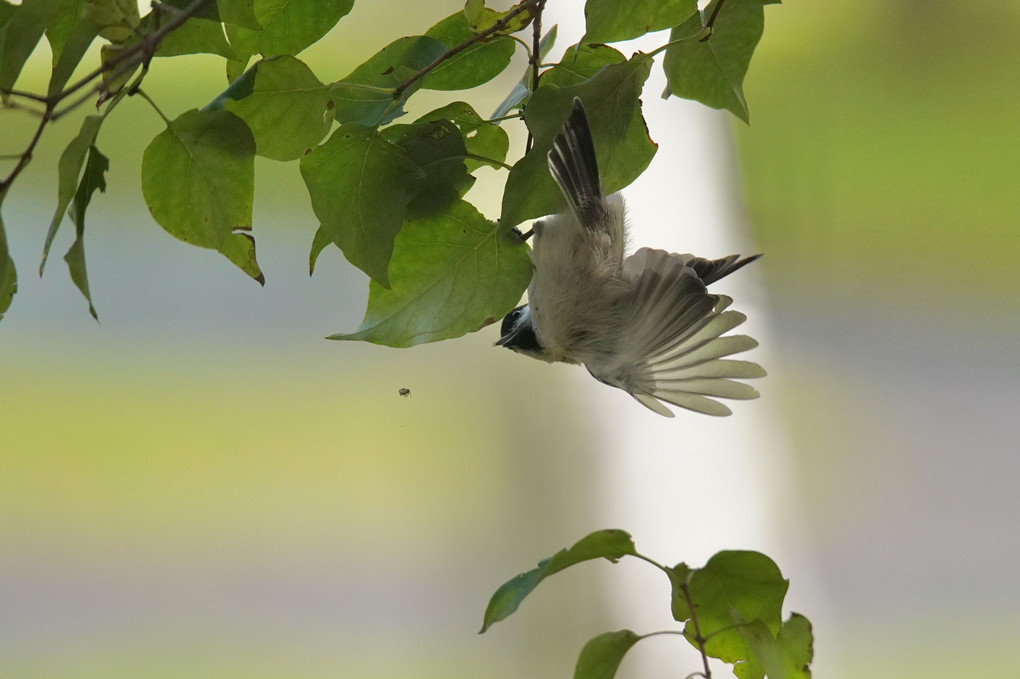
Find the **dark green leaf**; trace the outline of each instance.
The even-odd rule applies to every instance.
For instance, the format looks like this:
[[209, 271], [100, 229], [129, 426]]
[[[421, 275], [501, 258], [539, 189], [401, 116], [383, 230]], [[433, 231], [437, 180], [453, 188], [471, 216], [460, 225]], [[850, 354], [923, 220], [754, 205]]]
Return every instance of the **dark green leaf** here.
[[[477, 42], [449, 58], [429, 73], [423, 80], [422, 88], [438, 90], [455, 90], [472, 88], [485, 83], [498, 75], [509, 65], [515, 50], [515, 41], [508, 37], [496, 37]], [[468, 23], [463, 11], [458, 11], [430, 28], [425, 35], [438, 40], [451, 49], [470, 39], [476, 34]]]
[[390, 268], [391, 289], [387, 290], [374, 281], [370, 283], [368, 308], [361, 326], [354, 334], [335, 334], [329, 339], [360, 340], [397, 347], [404, 347], [461, 336], [484, 327], [503, 315], [518, 301], [531, 276], [531, 266], [527, 248], [516, 236], [501, 231], [468, 203], [459, 200], [445, 214], [408, 221], [397, 236]]
[[89, 148], [88, 159], [69, 214], [76, 227], [76, 239], [64, 257], [69, 269], [72, 280], [88, 301], [90, 314], [98, 320], [97, 314], [93, 305], [89, 287], [85, 260], [84, 241], [85, 215], [87, 207], [95, 190], [106, 192], [105, 172], [109, 169], [109, 160], [94, 145]]
[[475, 179], [467, 173], [465, 162], [466, 150], [461, 132], [455, 124], [446, 119], [432, 122], [390, 126], [381, 132], [385, 138], [403, 149], [408, 159], [419, 168], [413, 186], [416, 195], [407, 208], [416, 217], [436, 214], [443, 211], [467, 192]]
[[[228, 87], [202, 109], [206, 111], [219, 110], [225, 110], [226, 104], [232, 100], [241, 100], [251, 95], [254, 90], [255, 79], [257, 71], [257, 65], [239, 74], [230, 80]], [[228, 61], [228, 63], [241, 63], [239, 62], [232, 62]]]
[[17, 80], [27, 59], [43, 35], [46, 28], [52, 24], [59, 14], [61, 7], [61, 0], [25, 0], [22, 4], [11, 9], [10, 5], [5, 3], [7, 8], [0, 15], [1, 20], [5, 14], [10, 18], [0, 26], [0, 89], [7, 90], [11, 89]]
[[[298, 159], [319, 143], [329, 131], [332, 121], [329, 88], [321, 83], [306, 65], [294, 57], [282, 56], [258, 62], [248, 73], [254, 72], [253, 89], [245, 96], [233, 97], [225, 103], [225, 108], [245, 120], [254, 135], [259, 155], [282, 161]], [[247, 74], [227, 89], [236, 94], [245, 85], [241, 81], [250, 78]]]
[[54, 51], [54, 64], [48, 88], [48, 96], [56, 96], [61, 92], [68, 81], [97, 36], [99, 27], [89, 19], [82, 18], [71, 26], [69, 34], [59, 37], [62, 41], [60, 52]]
[[57, 206], [45, 239], [42, 260], [38, 271], [42, 275], [52, 243], [67, 209], [75, 195], [88, 151], [93, 144], [105, 117], [98, 115], [91, 115], [84, 119], [78, 135], [70, 142], [61, 155], [58, 165], [58, 193]]
[[302, 158], [300, 162], [301, 172], [309, 192], [314, 212], [348, 260], [384, 286], [389, 286], [388, 268], [393, 251], [393, 242], [404, 221], [408, 203], [414, 197], [418, 170], [400, 147], [388, 141], [372, 128], [349, 122], [335, 131], [326, 142]]
[[491, 598], [484, 616], [483, 632], [494, 623], [506, 618], [514, 612], [522, 601], [544, 579], [572, 565], [597, 558], [606, 558], [614, 563], [623, 556], [637, 554], [631, 537], [627, 532], [616, 529], [608, 529], [594, 532], [583, 538], [570, 548], [561, 550], [551, 557], [540, 562], [537, 568], [518, 575], [500, 587]]
[[258, 31], [262, 28], [257, 19], [255, 13], [255, 0], [217, 0], [216, 3], [220, 20], [226, 24], [230, 24], [253, 30]]
[[575, 670], [574, 679], [613, 679], [625, 654], [642, 637], [630, 630], [625, 630], [614, 632], [608, 632], [595, 637], [586, 643], [581, 652]]
[[[465, 159], [467, 171], [472, 172], [480, 166], [486, 164], [499, 168], [505, 160], [509, 147], [509, 139], [507, 133], [497, 124], [483, 121], [470, 105], [463, 102], [455, 102], [428, 113], [416, 122], [431, 122], [446, 119], [457, 125], [462, 134], [467, 153], [477, 157]], [[492, 161], [487, 163], [479, 158], [486, 158]]]
[[309, 276], [313, 275], [317, 259], [319, 255], [328, 245], [332, 244], [332, 238], [328, 229], [320, 225], [314, 236], [309, 258]]
[[[775, 563], [762, 553], [747, 551], [723, 551], [712, 557], [704, 567], [695, 571], [689, 578], [689, 591], [696, 610], [701, 636], [708, 638], [705, 648], [707, 654], [732, 664], [747, 659], [750, 653], [745, 638], [735, 624], [760, 620], [772, 634], [778, 633], [781, 625], [781, 608], [789, 583], [784, 579]], [[689, 639], [693, 642], [693, 624], [688, 621], [686, 631]]]
[[613, 42], [637, 38], [648, 32], [663, 30], [679, 24], [697, 12], [697, 0], [631, 0], [627, 3], [616, 0], [587, 0], [585, 7], [586, 33], [582, 41], [586, 43], [596, 43]]
[[83, 17], [92, 20], [98, 27], [99, 35], [113, 43], [122, 43], [136, 36], [140, 21], [140, 17], [137, 0], [85, 0], [83, 11]]
[[198, 54], [203, 53], [219, 55], [227, 59], [236, 59], [236, 55], [226, 39], [222, 24], [218, 21], [192, 17], [179, 27], [167, 35], [161, 42], [155, 54], [156, 57], [167, 57], [188, 54]]
[[542, 75], [541, 81], [542, 85], [555, 85], [561, 87], [566, 87], [580, 84], [594, 77], [602, 68], [614, 64], [626, 63], [627, 59], [622, 53], [612, 47], [602, 44], [583, 44], [568, 47], [561, 61], [555, 66]]
[[592, 132], [603, 186], [607, 193], [618, 191], [629, 184], [643, 172], [654, 155], [657, 146], [650, 140], [641, 112], [640, 91], [650, 71], [652, 60], [648, 55], [637, 53], [628, 61], [603, 67], [591, 78], [579, 84], [563, 88], [543, 82], [530, 99], [525, 112], [525, 120], [534, 137], [534, 145], [531, 151], [515, 164], [508, 177], [503, 198], [501, 224], [508, 228], [528, 219], [555, 213], [565, 208], [565, 203], [547, 168], [547, 153], [569, 112], [574, 97], [580, 97], [584, 105]]
[[264, 284], [264, 279], [255, 257], [255, 246], [250, 234], [253, 202], [255, 141], [246, 123], [228, 111], [206, 111], [190, 110], [169, 123], [167, 129], [155, 137], [142, 156], [142, 190], [149, 209], [156, 221], [175, 237], [196, 245], [217, 250], [250, 276]]
[[[702, 31], [702, 14], [696, 14], [672, 31], [670, 41], [680, 41], [667, 49], [663, 64], [668, 83], [663, 96], [673, 95], [699, 101], [713, 108], [728, 110], [745, 122], [749, 122], [749, 113], [742, 87], [752, 54], [762, 35], [764, 24], [764, 6], [777, 0], [728, 0], [718, 14], [711, 37], [703, 40], [695, 39]], [[719, 0], [715, 0], [703, 11], [706, 17], [711, 15]]]
[[[227, 4], [230, 19], [224, 18], [230, 43], [239, 57], [246, 58], [257, 53], [265, 57], [283, 55], [295, 55], [316, 42], [335, 26], [340, 19], [350, 12], [355, 0], [290, 0], [283, 2], [279, 0], [254, 0], [254, 16], [261, 30], [251, 30], [243, 12], [243, 5]], [[234, 22], [245, 20], [244, 26]]]
[[[0, 321], [11, 305], [12, 299], [17, 290], [17, 278], [15, 265], [10, 256], [2, 216], [0, 214]], [[4, 195], [0, 193], [0, 200]]]
[[436, 39], [425, 36], [413, 36], [398, 39], [360, 65], [349, 75], [334, 85], [330, 92], [334, 99], [336, 107], [336, 120], [341, 123], [354, 122], [374, 127], [389, 122], [403, 113], [402, 106], [406, 100], [420, 85], [420, 80], [405, 89], [400, 96], [395, 97], [396, 89], [447, 51], [446, 47]]
[[59, 9], [55, 18], [45, 30], [45, 34], [50, 45], [52, 57], [54, 68], [59, 61], [63, 50], [68, 39], [74, 28], [82, 19], [84, 0], [61, 0]]

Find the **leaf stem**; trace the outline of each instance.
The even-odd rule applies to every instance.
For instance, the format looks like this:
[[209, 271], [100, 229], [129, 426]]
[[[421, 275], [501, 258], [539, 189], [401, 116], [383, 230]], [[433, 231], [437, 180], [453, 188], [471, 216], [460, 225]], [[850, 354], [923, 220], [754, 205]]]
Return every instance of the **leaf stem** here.
[[396, 87], [393, 93], [393, 99], [400, 99], [406, 89], [418, 81], [440, 65], [460, 52], [505, 28], [513, 18], [542, 4], [546, 0], [525, 0], [498, 20], [494, 24], [447, 51], [413, 76]]
[[12, 183], [28, 164], [39, 141], [43, 131], [52, 118], [52, 113], [53, 105], [48, 103], [45, 111], [42, 115], [34, 134], [24, 152], [21, 154], [17, 163], [8, 176], [2, 181], [0, 181], [0, 199], [5, 196]]
[[720, 12], [726, 1], [727, 0], [718, 0], [718, 1], [713, 11], [705, 25], [709, 32], [705, 37], [701, 39], [702, 42], [708, 39], [711, 35], [716, 20]]
[[518, 113], [510, 114], [500, 117], [488, 119], [483, 122], [490, 123], [497, 123], [508, 120], [522, 118], [523, 116], [519, 111]]
[[462, 157], [466, 159], [470, 159], [497, 165], [504, 169], [508, 170], [512, 169], [512, 166], [504, 162], [476, 154], [466, 153]]

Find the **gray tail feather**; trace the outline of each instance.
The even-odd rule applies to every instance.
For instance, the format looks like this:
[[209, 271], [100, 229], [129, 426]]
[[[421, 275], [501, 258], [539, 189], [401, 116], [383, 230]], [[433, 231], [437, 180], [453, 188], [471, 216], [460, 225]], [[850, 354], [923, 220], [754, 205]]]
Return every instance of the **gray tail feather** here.
[[587, 226], [594, 227], [602, 223], [607, 212], [607, 208], [601, 185], [593, 141], [583, 106], [579, 98], [574, 98], [571, 112], [561, 131], [555, 138], [548, 157], [550, 171], [579, 220]]

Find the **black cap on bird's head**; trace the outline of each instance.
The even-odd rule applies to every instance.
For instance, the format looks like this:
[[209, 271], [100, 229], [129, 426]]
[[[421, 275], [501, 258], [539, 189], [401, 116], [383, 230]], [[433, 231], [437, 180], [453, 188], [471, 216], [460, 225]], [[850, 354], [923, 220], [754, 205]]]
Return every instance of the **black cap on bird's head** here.
[[501, 325], [501, 338], [494, 344], [537, 358], [543, 358], [545, 353], [536, 335], [530, 311], [530, 306], [526, 304], [517, 307], [507, 314], [504, 318]]

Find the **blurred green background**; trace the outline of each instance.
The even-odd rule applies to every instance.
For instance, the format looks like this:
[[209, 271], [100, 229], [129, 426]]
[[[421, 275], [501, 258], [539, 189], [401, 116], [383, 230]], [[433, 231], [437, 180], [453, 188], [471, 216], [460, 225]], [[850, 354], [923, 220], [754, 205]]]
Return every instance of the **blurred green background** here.
[[[55, 198], [55, 160], [78, 126], [70, 117], [51, 130], [3, 211], [22, 288], [0, 328], [0, 674], [22, 678], [137, 677], [568, 677], [583, 640], [621, 624], [604, 615], [599, 567], [585, 569], [529, 598], [526, 616], [476, 636], [486, 600], [499, 583], [601, 524], [595, 510], [600, 440], [584, 432], [583, 401], [558, 371], [491, 350], [492, 332], [406, 351], [321, 341], [325, 334], [357, 327], [367, 287], [336, 251], [324, 253], [314, 279], [304, 275], [315, 224], [296, 165], [258, 161], [255, 232], [268, 286], [260, 290], [215, 253], [193, 249], [164, 234], [150, 219], [137, 186], [141, 151], [162, 124], [143, 101], [127, 101], [97, 142], [111, 160], [108, 192], [90, 207], [87, 248], [98, 326], [55, 256], [42, 280], [33, 274]], [[1014, 3], [900, 0], [872, 5], [832, 0], [768, 7], [765, 34], [745, 83], [753, 125], [735, 125], [741, 186], [767, 284], [774, 359], [762, 401], [781, 410], [808, 533], [797, 536], [814, 556], [835, 626], [815, 629], [820, 665], [833, 677], [944, 677], [996, 675], [1020, 662], [1016, 477], [1020, 477], [1020, 112], [1020, 7]], [[461, 3], [361, 3], [328, 37], [302, 55], [322, 79], [340, 77], [395, 37], [421, 32]], [[225, 84], [218, 59], [193, 57], [155, 65], [145, 87], [170, 117], [211, 100]], [[32, 121], [0, 110], [4, 153], [18, 151]], [[467, 97], [481, 112], [492, 110], [517, 77], [511, 74]], [[20, 87], [43, 90], [49, 55], [39, 51]], [[489, 216], [497, 212], [498, 194], [475, 197]], [[67, 225], [53, 252], [71, 243]]]

